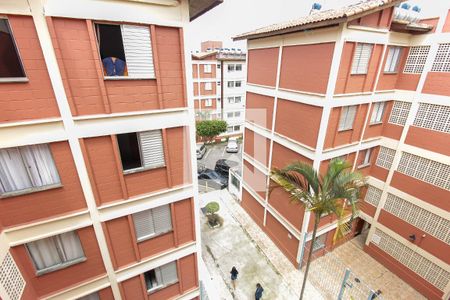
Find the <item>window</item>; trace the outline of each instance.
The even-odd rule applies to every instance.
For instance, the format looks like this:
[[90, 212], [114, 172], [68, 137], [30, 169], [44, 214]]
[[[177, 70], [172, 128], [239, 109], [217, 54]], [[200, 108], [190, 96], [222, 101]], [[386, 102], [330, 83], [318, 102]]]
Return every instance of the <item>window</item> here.
[[85, 259], [83, 250], [78, 236], [76, 232], [72, 231], [25, 244], [28, 250], [35, 267], [38, 275], [56, 270], [64, 267], [73, 264], [83, 261]]
[[235, 70], [235, 65], [231, 64], [229, 64], [227, 68], [229, 72], [231, 72]]
[[124, 76], [139, 78], [155, 78], [152, 51], [150, 32], [149, 26], [122, 25], [102, 24], [96, 24], [96, 31], [100, 54], [103, 64], [105, 77]]
[[234, 86], [234, 81], [228, 81], [228, 85], [227, 83], [228, 88], [233, 88]]
[[231, 104], [235, 103], [235, 98], [233, 97], [228, 97], [228, 102]]
[[92, 293], [83, 297], [76, 299], [79, 300], [100, 300], [99, 295], [96, 291], [95, 293]]
[[242, 97], [240, 96], [236, 96], [234, 102], [235, 103], [240, 103], [242, 99]]
[[117, 135], [118, 144], [123, 168], [123, 171], [144, 168], [144, 169], [161, 167], [165, 165], [164, 152], [161, 130], [154, 130], [145, 132], [121, 134]]
[[205, 90], [209, 90], [208, 91], [212, 90], [212, 83], [210, 82], [206, 82], [204, 86]]
[[360, 167], [361, 167], [365, 166], [370, 165], [371, 156], [372, 152], [372, 148], [368, 148], [370, 149], [366, 149], [364, 153], [364, 158], [361, 164], [360, 163]]
[[172, 230], [171, 211], [169, 205], [164, 205], [155, 208], [143, 211], [133, 214], [133, 217], [136, 235], [137, 240], [140, 241], [145, 240], [170, 231]]
[[404, 126], [406, 122], [411, 106], [411, 102], [398, 101], [394, 101], [394, 104], [388, 121], [389, 123]]
[[439, 105], [424, 103], [420, 103], [419, 108], [414, 121], [412, 125], [419, 127], [446, 133], [450, 133], [450, 106]]
[[388, 48], [390, 49], [389, 50], [384, 70], [385, 73], [393, 73], [397, 72], [397, 70], [399, 62], [401, 55], [401, 53], [402, 47], [392, 46]]
[[447, 44], [439, 44], [435, 59], [433, 63], [431, 71], [434, 72], [450, 72], [450, 43], [445, 43]]
[[145, 273], [144, 274], [146, 284], [148, 292], [152, 292], [178, 282], [176, 262], [172, 262], [165, 265], [156, 268]]
[[228, 134], [229, 133], [233, 132], [233, 126], [228, 126], [227, 129]]
[[403, 72], [404, 73], [406, 73], [421, 74], [423, 70], [429, 52], [430, 46], [416, 46], [410, 48]]
[[240, 117], [241, 113], [242, 112], [237, 111], [239, 112], [235, 112], [234, 115], [236, 117]]
[[338, 130], [340, 131], [352, 129], [353, 123], [355, 118], [357, 107], [356, 105], [352, 106], [346, 106], [342, 107], [341, 112], [339, 123], [339, 127]]
[[326, 234], [321, 234], [323, 235], [318, 236], [314, 242], [313, 246], [313, 250], [312, 251], [314, 252], [321, 249], [325, 247], [326, 238]]
[[352, 65], [351, 74], [366, 74], [368, 69], [368, 65], [370, 60], [371, 55], [373, 46], [372, 44], [368, 44], [358, 43], [355, 50]]
[[236, 64], [235, 70], [238, 71], [242, 71], [242, 64]]
[[385, 106], [385, 102], [377, 102], [373, 104], [373, 108], [370, 121], [370, 124], [374, 124], [382, 122], [382, 119], [384, 111]]
[[219, 87], [221, 86], [221, 82], [219, 80], [217, 83], [218, 88]]
[[241, 87], [242, 83], [241, 81], [236, 81], [235, 83], [235, 87]]
[[0, 18], [0, 76], [0, 80], [4, 79], [21, 78], [25, 77], [25, 74], [19, 55], [9, 24], [8, 20]]
[[228, 112], [227, 114], [227, 118], [232, 118], [233, 116], [233, 112]]
[[19, 191], [24, 191], [28, 189], [56, 185], [60, 185], [60, 178], [54, 162], [52, 156], [51, 152], [47, 144], [36, 145], [10, 148], [0, 149], [0, 194]]
[[240, 131], [240, 125], [235, 125], [234, 127], [234, 131]]
[[221, 69], [221, 65], [219, 64], [217, 64], [217, 69]]
[[231, 181], [232, 185], [233, 185], [238, 189], [240, 189], [240, 182], [238, 178], [236, 176], [232, 175], [231, 176]]
[[203, 64], [204, 72], [205, 73], [211, 73], [212, 71], [212, 66], [209, 64], [205, 64], [204, 66]]
[[377, 207], [381, 198], [382, 192], [382, 190], [374, 187], [374, 186], [369, 185], [364, 199], [365, 202], [369, 203], [374, 206]]
[[388, 147], [381, 146], [378, 155], [377, 159], [375, 164], [380, 167], [387, 169], [390, 169], [395, 156], [395, 152], [397, 152], [393, 149], [387, 148]]
[[212, 105], [212, 99], [205, 99], [205, 107], [211, 107]]

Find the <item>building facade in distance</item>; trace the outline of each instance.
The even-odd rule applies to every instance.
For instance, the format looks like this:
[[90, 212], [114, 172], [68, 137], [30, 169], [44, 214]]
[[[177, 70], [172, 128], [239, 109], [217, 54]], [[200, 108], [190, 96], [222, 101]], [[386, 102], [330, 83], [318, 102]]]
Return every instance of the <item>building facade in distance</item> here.
[[[429, 299], [448, 299], [450, 294], [450, 146], [450, 15], [448, 10], [435, 18], [419, 20], [416, 15], [399, 7], [397, 0], [371, 0], [340, 9], [317, 12], [296, 21], [266, 27], [234, 37], [248, 40], [248, 64], [246, 114], [244, 138], [242, 205], [296, 267], [301, 263], [310, 242], [314, 216], [301, 207], [290, 204], [288, 195], [279, 189], [268, 194], [269, 172], [274, 167], [282, 168], [294, 160], [305, 161], [324, 173], [331, 158], [341, 157], [352, 163], [354, 169], [368, 177], [368, 184], [361, 201], [361, 211], [345, 241], [357, 234], [367, 234], [363, 249]], [[333, 248], [332, 239], [336, 226], [336, 220], [325, 216], [321, 222], [314, 250], [316, 255]]]
[[195, 198], [197, 193], [195, 163], [191, 158], [194, 151], [195, 129], [191, 84], [186, 83], [186, 74], [190, 74], [189, 56], [184, 49], [184, 26], [192, 16], [197, 16], [217, 1], [129, 1], [9, 0], [0, 2], [0, 151], [0, 298], [5, 300], [32, 299], [199, 299], [198, 251], [199, 231]]
[[216, 41], [206, 41], [201, 44], [201, 52], [192, 53], [192, 71], [194, 90], [194, 101], [197, 120], [203, 120], [222, 119], [226, 121], [228, 125], [227, 132], [221, 136], [235, 136], [242, 135], [243, 131], [245, 102], [246, 62], [246, 54], [239, 49], [222, 48], [222, 42]]

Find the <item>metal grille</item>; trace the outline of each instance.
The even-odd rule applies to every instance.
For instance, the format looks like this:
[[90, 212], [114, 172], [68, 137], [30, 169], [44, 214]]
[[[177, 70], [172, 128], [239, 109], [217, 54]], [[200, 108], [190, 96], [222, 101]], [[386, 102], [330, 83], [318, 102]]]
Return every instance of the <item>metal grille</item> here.
[[394, 104], [388, 121], [389, 123], [404, 126], [406, 122], [411, 106], [411, 102], [398, 101], [394, 101]]
[[450, 165], [448, 165], [434, 161], [421, 157], [405, 152], [403, 152], [400, 161], [397, 171], [404, 174], [428, 183], [436, 186], [446, 190], [450, 190]]
[[381, 198], [382, 190], [369, 185], [364, 201], [371, 204], [376, 207], [377, 207]]
[[450, 106], [439, 105], [423, 103], [420, 103], [418, 111], [415, 119], [413, 125], [419, 127], [425, 128], [442, 132], [446, 133], [450, 133]]
[[439, 44], [439, 46], [432, 67], [431, 71], [434, 72], [450, 72], [450, 43], [447, 43], [443, 44]]
[[435, 214], [410, 202], [390, 193], [389, 192], [383, 209], [387, 211], [433, 236], [449, 244], [450, 244], [450, 221]]
[[406, 73], [421, 74], [425, 65], [426, 61], [430, 48], [430, 46], [416, 46], [410, 48], [408, 56], [406, 62], [405, 67], [403, 72]]
[[19, 300], [21, 297], [25, 287], [26, 283], [21, 274], [17, 266], [9, 252], [8, 252], [0, 265], [0, 285], [4, 288], [10, 300]]
[[450, 280], [450, 274], [449, 272], [430, 261], [413, 250], [377, 228], [374, 234], [380, 239], [379, 243], [375, 243], [378, 247], [391, 256], [395, 258], [404, 265], [416, 273], [442, 291], [443, 291]]
[[394, 158], [396, 150], [381, 146], [378, 155], [376, 162], [376, 165], [383, 168], [388, 169], [390, 169], [392, 165]]

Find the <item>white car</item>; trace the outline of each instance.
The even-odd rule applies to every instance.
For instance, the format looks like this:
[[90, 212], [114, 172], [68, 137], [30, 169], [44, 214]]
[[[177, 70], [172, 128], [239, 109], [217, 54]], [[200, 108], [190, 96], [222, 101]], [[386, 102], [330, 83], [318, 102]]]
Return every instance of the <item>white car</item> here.
[[238, 153], [239, 149], [239, 144], [238, 146], [237, 139], [235, 138], [229, 138], [228, 141], [226, 148], [226, 152], [229, 153]]

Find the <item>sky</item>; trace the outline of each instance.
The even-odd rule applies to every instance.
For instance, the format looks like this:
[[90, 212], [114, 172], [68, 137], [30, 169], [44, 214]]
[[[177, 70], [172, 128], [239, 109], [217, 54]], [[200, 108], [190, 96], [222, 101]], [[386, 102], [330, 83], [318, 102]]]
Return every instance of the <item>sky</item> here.
[[[224, 47], [246, 49], [246, 41], [232, 42], [231, 37], [235, 35], [261, 27], [285, 21], [296, 19], [308, 14], [313, 3], [318, 1], [322, 6], [322, 10], [344, 6], [352, 3], [359, 2], [359, 0], [224, 0], [224, 2], [198, 18], [189, 24], [187, 28], [188, 40], [186, 43], [190, 50], [200, 50], [200, 42], [208, 40], [222, 40]], [[417, 5], [422, 8], [421, 14], [424, 18], [436, 16], [444, 9], [450, 8], [450, 0], [412, 0], [408, 1], [412, 6]]]

